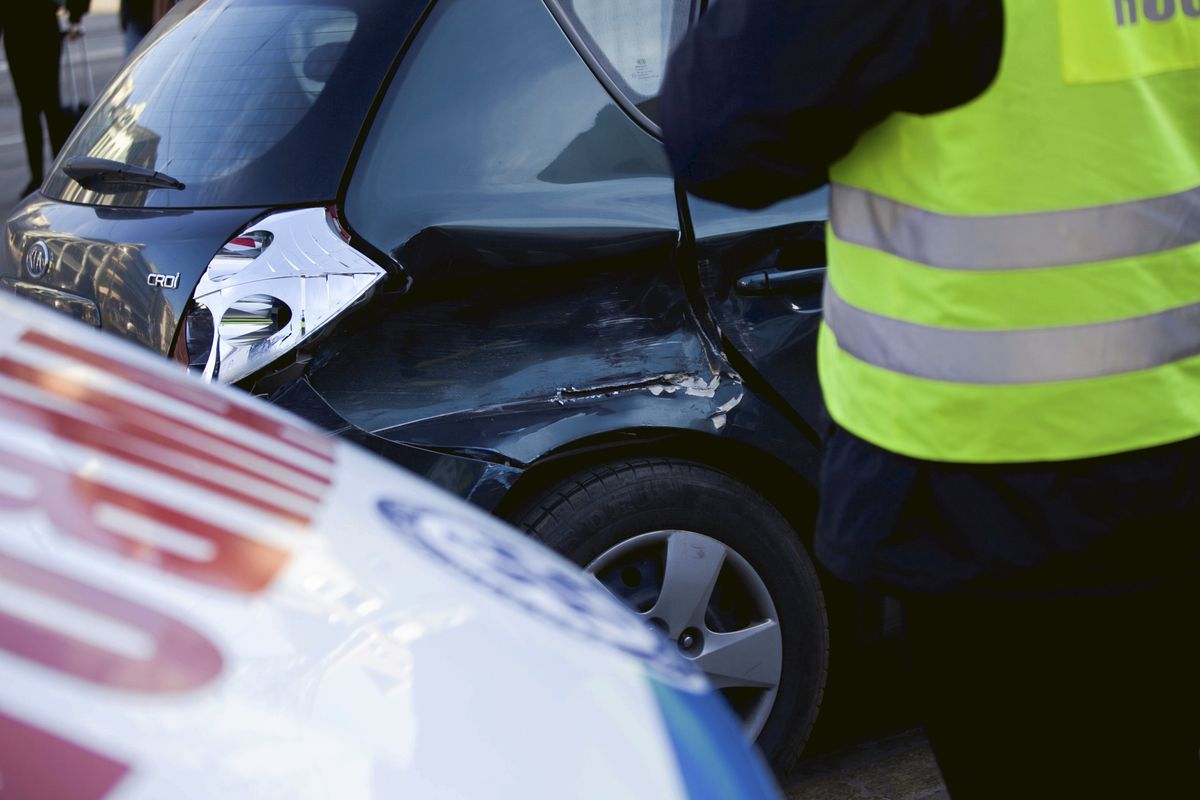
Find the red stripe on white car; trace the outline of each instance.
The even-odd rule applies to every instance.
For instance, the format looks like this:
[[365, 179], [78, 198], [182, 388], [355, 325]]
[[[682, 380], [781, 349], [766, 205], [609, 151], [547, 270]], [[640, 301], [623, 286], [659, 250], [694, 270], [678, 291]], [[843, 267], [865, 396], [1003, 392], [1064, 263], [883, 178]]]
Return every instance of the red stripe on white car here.
[[0, 786], [0, 796], [15, 798], [60, 798], [72, 800], [101, 800], [130, 771], [128, 766], [0, 712]]
[[[219, 652], [202, 634], [185, 624], [139, 604], [23, 560], [0, 554], [0, 647], [7, 652], [97, 685], [145, 693], [182, 692], [205, 686], [220, 673], [223, 661]], [[112, 628], [120, 634], [106, 637], [118, 642], [107, 647], [84, 639], [76, 632], [98, 624]], [[142, 654], [131, 653], [141, 640], [149, 643]]]
[[279, 496], [273, 501], [264, 496], [264, 490], [272, 488], [261, 484], [262, 476], [242, 471], [243, 486], [235, 485], [238, 475], [229, 476], [227, 480], [214, 480], [213, 474], [185, 468], [189, 461], [198, 467], [213, 469], [222, 466], [218, 461], [174, 441], [158, 441], [142, 432], [124, 431], [119, 421], [111, 427], [99, 425], [18, 398], [5, 398], [0, 414], [11, 416], [11, 410], [25, 410], [24, 420], [36, 419], [39, 427], [63, 439], [142, 467], [150, 469], [245, 504], [289, 522], [304, 525], [310, 523], [318, 498], [278, 488], [272, 493]]
[[[158, 443], [192, 452], [199, 452], [229, 468], [307, 496], [315, 501], [330, 481], [325, 461], [319, 472], [285, 460], [262, 449], [192, 424], [184, 419], [168, 416], [145, 404], [114, 396], [95, 386], [90, 386], [85, 397], [80, 397], [80, 382], [75, 378], [6, 357], [0, 357], [0, 374], [29, 385], [39, 390], [103, 413], [105, 423]], [[300, 489], [297, 484], [310, 486], [305, 490]]]
[[213, 523], [144, 496], [134, 494], [0, 450], [0, 465], [37, 483], [34, 495], [11, 493], [0, 485], [0, 509], [43, 509], [57, 529], [65, 536], [79, 539], [199, 583], [243, 593], [255, 593], [265, 588], [288, 559], [287, 551]]
[[164, 380], [163, 376], [113, 359], [96, 351], [86, 349], [38, 331], [27, 331], [20, 341], [72, 358], [79, 363], [125, 379], [140, 386], [269, 436], [278, 437], [332, 464], [334, 443], [319, 434], [255, 412], [247, 407], [229, 401], [216, 394], [194, 387], [183, 381]]

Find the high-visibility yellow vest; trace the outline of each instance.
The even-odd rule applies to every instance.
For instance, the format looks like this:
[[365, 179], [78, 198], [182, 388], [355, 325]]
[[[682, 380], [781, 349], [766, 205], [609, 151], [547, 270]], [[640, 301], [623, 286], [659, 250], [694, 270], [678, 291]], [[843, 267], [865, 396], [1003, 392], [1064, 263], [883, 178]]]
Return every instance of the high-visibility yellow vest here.
[[847, 430], [886, 449], [926, 460], [974, 463], [1068, 460], [1144, 448], [1200, 436], [1200, 0], [1005, 0], [1005, 46], [997, 79], [980, 97], [961, 107], [932, 115], [895, 114], [868, 133], [831, 172], [830, 265], [820, 349], [820, 376], [831, 414]]

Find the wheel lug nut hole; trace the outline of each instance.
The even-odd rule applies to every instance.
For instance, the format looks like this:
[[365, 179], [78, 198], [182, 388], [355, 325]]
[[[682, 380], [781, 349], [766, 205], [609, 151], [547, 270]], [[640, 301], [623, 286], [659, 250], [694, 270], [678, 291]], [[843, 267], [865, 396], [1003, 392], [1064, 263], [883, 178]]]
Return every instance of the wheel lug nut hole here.
[[688, 628], [678, 638], [677, 643], [681, 651], [686, 654], [698, 654], [703, 648], [703, 638], [701, 632], [694, 628]]

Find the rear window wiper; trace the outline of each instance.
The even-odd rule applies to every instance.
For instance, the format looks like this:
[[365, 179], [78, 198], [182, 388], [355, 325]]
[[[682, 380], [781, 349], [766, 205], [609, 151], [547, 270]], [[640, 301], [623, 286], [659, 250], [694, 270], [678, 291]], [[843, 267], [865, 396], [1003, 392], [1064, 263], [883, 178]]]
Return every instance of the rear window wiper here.
[[128, 190], [124, 187], [139, 188], [158, 188], [182, 190], [186, 188], [184, 183], [168, 175], [146, 168], [111, 160], [91, 157], [78, 156], [67, 159], [63, 166], [64, 173], [90, 191], [113, 193]]

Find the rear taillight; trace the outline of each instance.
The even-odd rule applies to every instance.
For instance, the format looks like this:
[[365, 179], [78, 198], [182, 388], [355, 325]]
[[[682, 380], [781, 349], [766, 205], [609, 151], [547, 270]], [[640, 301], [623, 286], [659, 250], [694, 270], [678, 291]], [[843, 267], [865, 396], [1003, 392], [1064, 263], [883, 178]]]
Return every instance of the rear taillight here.
[[257, 230], [232, 238], [219, 252], [219, 257], [248, 258], [255, 258], [263, 252], [271, 243], [274, 237], [270, 232]]
[[187, 367], [190, 371], [203, 372], [212, 349], [215, 331], [212, 317], [206, 306], [190, 303], [183, 318], [173, 354], [174, 359]]
[[282, 212], [267, 217], [226, 243], [210, 263], [183, 318], [174, 357], [211, 380], [232, 383], [261, 370], [306, 341], [366, 295], [386, 274], [382, 268], [350, 246], [348, 237], [332, 210], [321, 208]]
[[328, 223], [335, 234], [344, 241], [348, 243], [351, 241], [351, 236], [341, 223], [339, 211], [336, 206], [330, 206], [326, 208]]

